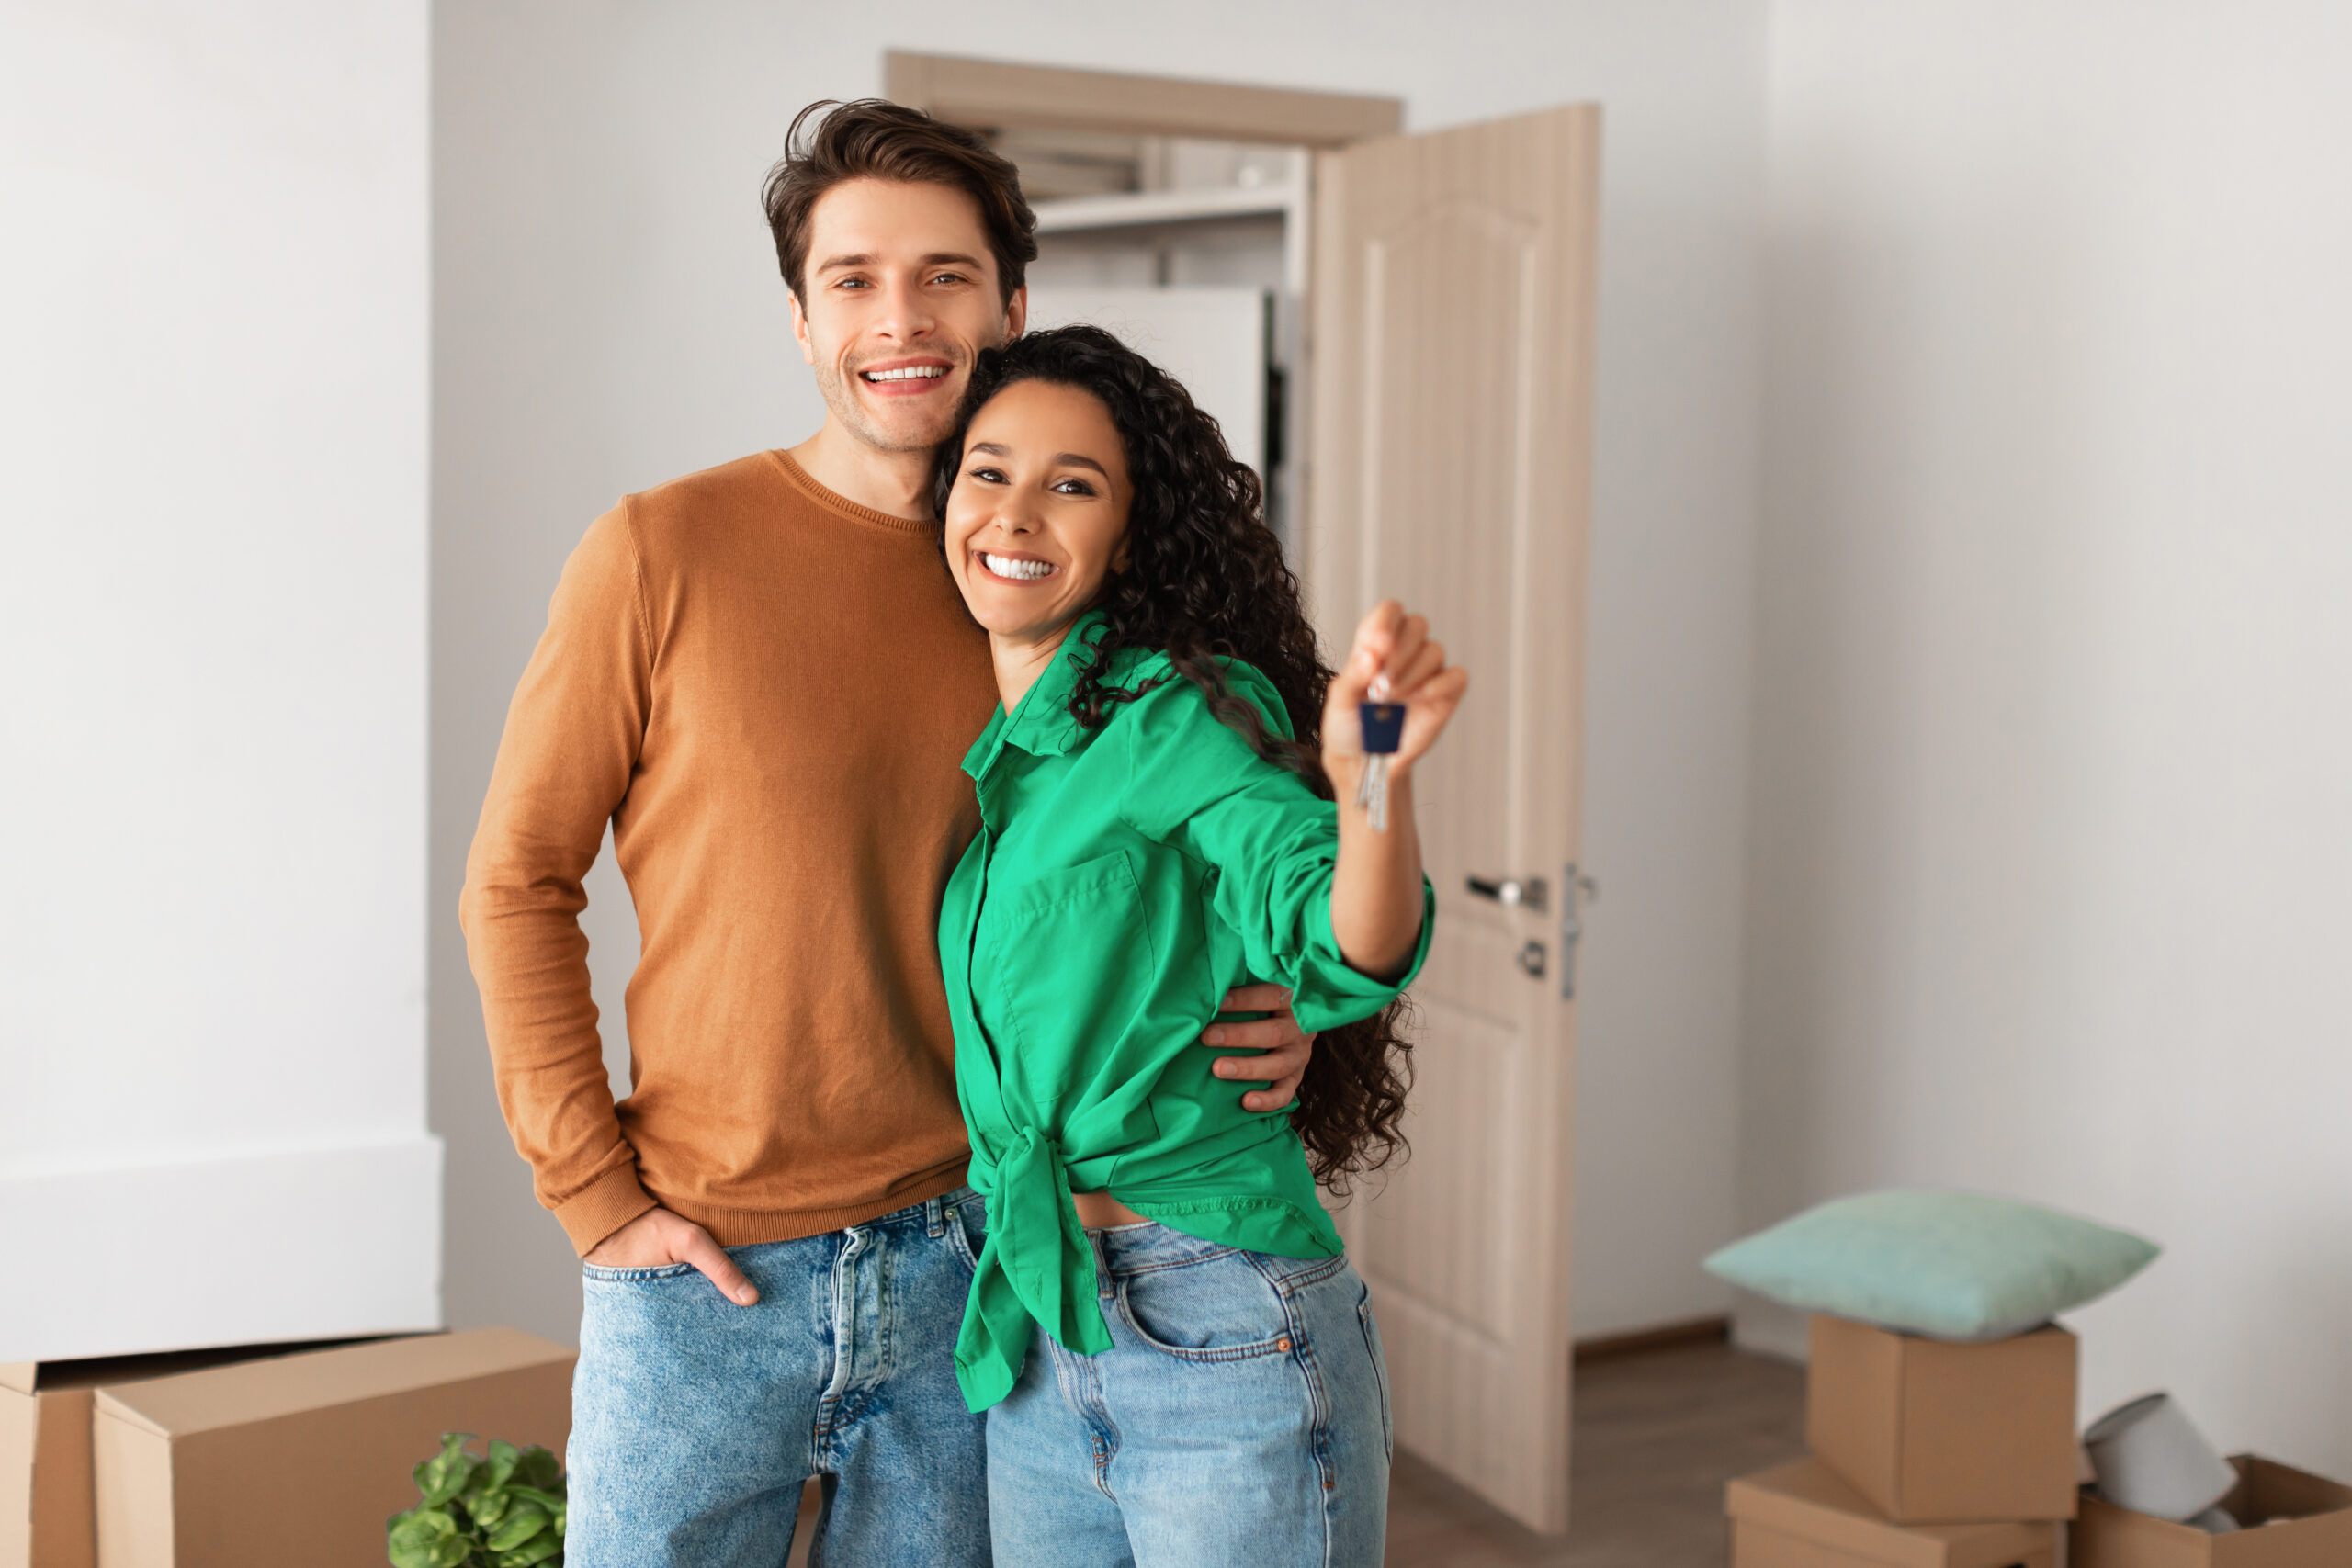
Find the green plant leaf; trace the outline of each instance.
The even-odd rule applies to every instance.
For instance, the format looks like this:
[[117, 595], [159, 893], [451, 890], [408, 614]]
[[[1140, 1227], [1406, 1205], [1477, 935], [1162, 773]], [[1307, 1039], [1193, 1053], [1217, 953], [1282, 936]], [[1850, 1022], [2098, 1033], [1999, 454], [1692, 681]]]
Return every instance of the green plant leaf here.
[[433, 1568], [463, 1568], [475, 1557], [476, 1544], [462, 1535], [455, 1535], [436, 1546], [432, 1561]]
[[473, 1524], [484, 1530], [493, 1529], [504, 1517], [516, 1500], [516, 1494], [513, 1489], [503, 1488], [488, 1492], [475, 1499], [469, 1509]]
[[495, 1568], [530, 1568], [560, 1556], [562, 1550], [561, 1542], [550, 1534], [535, 1540], [519, 1549], [500, 1554], [494, 1559]]
[[413, 1473], [428, 1506], [440, 1506], [463, 1492], [474, 1470], [481, 1461], [464, 1451], [464, 1445], [472, 1434], [445, 1433], [441, 1452], [421, 1463]]
[[493, 1438], [488, 1445], [487, 1485], [492, 1488], [503, 1487], [514, 1475], [516, 1466], [522, 1456], [520, 1451], [514, 1444]]
[[388, 1522], [388, 1553], [392, 1568], [436, 1568], [438, 1549], [447, 1542], [458, 1540], [455, 1523], [444, 1513], [421, 1507], [392, 1517]]
[[563, 1485], [561, 1468], [556, 1457], [543, 1446], [533, 1445], [521, 1450], [512, 1475], [512, 1480], [542, 1491], [556, 1491]]
[[506, 1551], [521, 1546], [543, 1531], [552, 1534], [552, 1517], [547, 1509], [528, 1499], [520, 1499], [514, 1506], [499, 1528], [491, 1533], [485, 1544], [493, 1551]]

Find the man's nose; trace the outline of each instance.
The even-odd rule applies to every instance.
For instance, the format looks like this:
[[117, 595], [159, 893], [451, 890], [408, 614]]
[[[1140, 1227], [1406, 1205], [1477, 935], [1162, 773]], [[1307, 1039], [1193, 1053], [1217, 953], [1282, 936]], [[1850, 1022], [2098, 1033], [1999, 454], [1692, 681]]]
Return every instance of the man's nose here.
[[918, 279], [908, 277], [885, 282], [883, 308], [874, 319], [873, 329], [880, 335], [903, 344], [927, 335], [935, 324], [935, 316]]

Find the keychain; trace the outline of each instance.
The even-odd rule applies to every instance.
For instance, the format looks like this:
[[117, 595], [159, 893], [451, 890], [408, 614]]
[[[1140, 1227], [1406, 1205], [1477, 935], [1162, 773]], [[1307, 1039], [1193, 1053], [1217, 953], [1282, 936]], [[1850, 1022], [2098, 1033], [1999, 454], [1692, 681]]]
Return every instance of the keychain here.
[[1386, 832], [1389, 759], [1399, 750], [1407, 705], [1378, 700], [1386, 696], [1390, 687], [1385, 674], [1374, 678], [1370, 690], [1374, 700], [1359, 705], [1359, 718], [1365, 761], [1356, 801], [1366, 809], [1370, 825], [1376, 831]]

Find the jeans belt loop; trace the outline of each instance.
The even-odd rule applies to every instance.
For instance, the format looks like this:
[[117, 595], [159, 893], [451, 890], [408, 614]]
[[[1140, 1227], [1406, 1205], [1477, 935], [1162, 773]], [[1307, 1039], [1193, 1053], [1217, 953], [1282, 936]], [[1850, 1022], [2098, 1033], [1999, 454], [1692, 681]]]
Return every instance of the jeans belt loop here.
[[935, 1239], [943, 1235], [944, 1231], [946, 1210], [944, 1196], [934, 1196], [926, 1201], [925, 1208], [927, 1236]]

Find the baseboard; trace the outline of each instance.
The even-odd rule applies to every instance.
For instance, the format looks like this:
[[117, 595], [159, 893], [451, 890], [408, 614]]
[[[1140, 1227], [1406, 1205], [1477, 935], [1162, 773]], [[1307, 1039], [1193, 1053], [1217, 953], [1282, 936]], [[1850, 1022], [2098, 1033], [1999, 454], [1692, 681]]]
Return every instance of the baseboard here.
[[0, 1214], [6, 1215], [9, 1288], [0, 1293], [0, 1362], [79, 1359], [232, 1345], [350, 1337], [439, 1327], [442, 1142], [422, 1134], [398, 1142], [181, 1163], [0, 1179]]
[[1577, 1341], [1573, 1350], [1574, 1360], [1579, 1365], [1697, 1345], [1726, 1342], [1731, 1337], [1731, 1318], [1719, 1314]]

